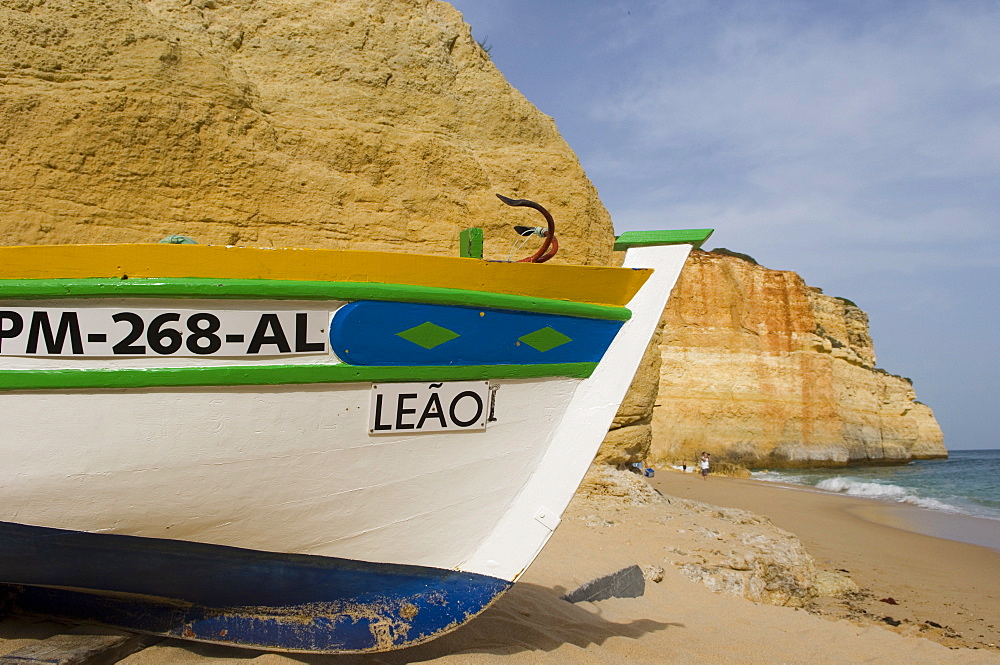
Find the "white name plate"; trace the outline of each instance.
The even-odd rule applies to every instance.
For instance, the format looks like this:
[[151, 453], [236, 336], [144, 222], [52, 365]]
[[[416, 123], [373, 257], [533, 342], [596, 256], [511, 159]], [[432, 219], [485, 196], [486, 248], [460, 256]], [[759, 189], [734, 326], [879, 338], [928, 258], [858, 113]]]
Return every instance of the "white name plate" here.
[[329, 348], [327, 331], [330, 319], [329, 311], [244, 311], [238, 310], [123, 308], [40, 308], [0, 306], [0, 356], [67, 356], [132, 357], [155, 356], [190, 357], [223, 356], [227, 357], [326, 354]]
[[369, 434], [392, 433], [411, 433], [480, 430], [486, 429], [490, 408], [490, 390], [488, 381], [470, 381], [464, 382], [375, 384], [372, 388], [369, 427]]

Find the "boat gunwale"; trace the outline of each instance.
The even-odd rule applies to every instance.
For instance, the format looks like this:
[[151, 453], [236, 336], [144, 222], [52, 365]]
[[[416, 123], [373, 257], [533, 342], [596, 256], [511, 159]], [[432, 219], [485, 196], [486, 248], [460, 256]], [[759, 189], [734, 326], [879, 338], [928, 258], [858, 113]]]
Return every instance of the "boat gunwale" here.
[[0, 280], [105, 278], [127, 280], [138, 278], [268, 279], [273, 280], [375, 283], [444, 288], [454, 288], [457, 283], [464, 290], [610, 306], [625, 306], [651, 274], [651, 270], [614, 267], [496, 261], [459, 257], [374, 251], [309, 248], [268, 248], [178, 244], [94, 244], [90, 245], [32, 245], [0, 247]]
[[98, 278], [52, 278], [0, 279], [0, 300], [97, 298], [103, 297], [258, 300], [365, 300], [390, 301], [523, 311], [594, 319], [628, 321], [632, 312], [626, 307], [486, 291], [441, 287], [371, 282], [274, 279], [207, 278]]

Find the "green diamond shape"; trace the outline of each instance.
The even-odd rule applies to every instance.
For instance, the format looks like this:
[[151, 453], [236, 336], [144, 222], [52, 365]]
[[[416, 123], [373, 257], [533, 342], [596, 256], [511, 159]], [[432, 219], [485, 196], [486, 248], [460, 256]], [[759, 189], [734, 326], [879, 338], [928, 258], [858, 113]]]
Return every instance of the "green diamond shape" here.
[[460, 336], [459, 334], [448, 329], [428, 321], [412, 328], [395, 334], [402, 338], [426, 349], [431, 349]]
[[520, 337], [518, 340], [541, 352], [545, 352], [571, 341], [571, 338], [556, 330], [550, 327], [546, 327]]

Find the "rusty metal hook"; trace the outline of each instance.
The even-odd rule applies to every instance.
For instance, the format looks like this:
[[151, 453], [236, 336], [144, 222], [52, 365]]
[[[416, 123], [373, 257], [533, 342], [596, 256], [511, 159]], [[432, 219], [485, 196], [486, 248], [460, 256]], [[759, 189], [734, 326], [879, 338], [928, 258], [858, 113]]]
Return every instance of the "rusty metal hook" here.
[[527, 207], [532, 208], [538, 211], [543, 215], [547, 222], [547, 228], [544, 234], [544, 242], [540, 249], [533, 255], [520, 260], [519, 262], [543, 263], [554, 257], [558, 250], [558, 241], [556, 237], [554, 220], [552, 216], [544, 207], [537, 203], [526, 199], [512, 199], [499, 194], [495, 194], [499, 199], [506, 204], [513, 207]]

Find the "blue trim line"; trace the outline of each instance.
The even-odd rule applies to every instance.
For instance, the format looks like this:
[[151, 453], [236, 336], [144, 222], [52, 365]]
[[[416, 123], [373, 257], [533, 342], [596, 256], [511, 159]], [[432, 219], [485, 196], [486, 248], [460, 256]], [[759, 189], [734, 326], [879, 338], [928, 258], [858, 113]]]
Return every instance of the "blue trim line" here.
[[427, 641], [471, 620], [511, 586], [510, 582], [486, 576], [428, 567], [376, 563], [318, 556], [275, 553], [189, 542], [120, 535], [97, 534], [0, 522], [0, 610], [108, 625], [133, 631], [262, 649], [325, 653], [353, 653], [391, 650]]
[[599, 362], [624, 322], [528, 312], [516, 312], [496, 309], [396, 302], [356, 301], [339, 308], [332, 319], [329, 336], [332, 350], [346, 363], [361, 366], [426, 366], [527, 365], [561, 363]]

